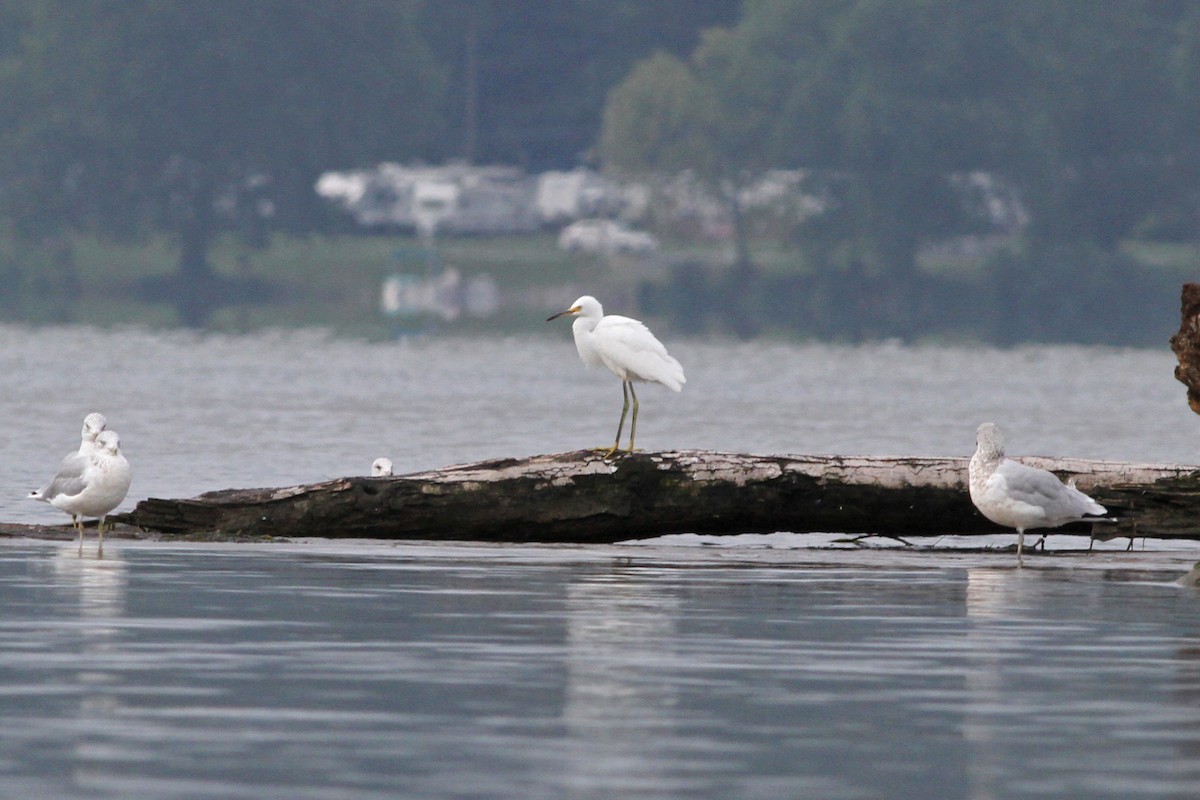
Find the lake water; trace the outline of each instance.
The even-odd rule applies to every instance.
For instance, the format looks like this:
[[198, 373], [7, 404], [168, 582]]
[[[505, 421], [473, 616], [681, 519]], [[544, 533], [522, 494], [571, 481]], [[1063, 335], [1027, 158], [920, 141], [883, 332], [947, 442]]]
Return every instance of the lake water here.
[[[1057, 798], [1200, 797], [1200, 595], [1172, 582], [1200, 557], [1196, 546], [1149, 542], [1126, 554], [1121, 542], [1089, 555], [1075, 537], [1052, 537], [1050, 556], [1031, 556], [1020, 571], [1011, 552], [977, 552], [945, 540], [940, 547], [837, 549], [829, 537], [781, 534], [730, 539], [681, 536], [602, 548], [307, 541], [257, 546], [111, 541], [102, 560], [62, 543], [0, 540], [0, 796], [63, 798]], [[126, 509], [146, 496], [182, 497], [217, 488], [294, 484], [365, 472], [383, 454], [402, 472], [479, 459], [567, 450], [611, 442], [621, 399], [616, 379], [579, 364], [565, 324], [539, 338], [362, 343], [305, 331], [236, 336], [0, 326], [0, 521], [59, 523], [66, 515], [21, 497], [51, 475], [90, 410], [105, 412], [136, 472]], [[669, 341], [690, 379], [680, 396], [651, 386], [641, 392], [640, 447], [799, 453], [969, 455], [978, 422], [993, 419], [1006, 430], [1011, 453], [1196, 463], [1200, 421], [1187, 408], [1169, 350], [791, 345]]]
[[653, 545], [578, 548], [353, 544], [233, 545], [112, 544], [102, 560], [79, 557], [71, 543], [0, 543], [0, 795], [17, 798], [754, 798], [1195, 798], [1200, 790], [1200, 596], [1169, 582], [1183, 567], [1174, 554], [1105, 552], [1084, 558], [1044, 559], [1017, 571], [1011, 555], [697, 547]]

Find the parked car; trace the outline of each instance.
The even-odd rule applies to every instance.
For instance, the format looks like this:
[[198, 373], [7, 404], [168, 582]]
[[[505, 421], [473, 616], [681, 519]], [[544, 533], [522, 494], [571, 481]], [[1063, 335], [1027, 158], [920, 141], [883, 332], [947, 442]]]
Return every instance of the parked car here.
[[558, 244], [561, 249], [573, 252], [600, 253], [604, 254], [625, 253], [643, 254], [655, 251], [658, 247], [658, 241], [654, 236], [646, 232], [633, 230], [619, 222], [607, 219], [584, 219], [575, 222], [563, 228], [559, 235]]

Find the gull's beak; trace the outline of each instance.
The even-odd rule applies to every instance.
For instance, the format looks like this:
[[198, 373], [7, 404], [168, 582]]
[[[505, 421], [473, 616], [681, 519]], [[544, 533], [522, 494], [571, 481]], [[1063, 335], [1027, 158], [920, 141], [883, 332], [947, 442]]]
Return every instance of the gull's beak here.
[[575, 306], [553, 315], [547, 318], [547, 322], [551, 321], [565, 315], [578, 313], [582, 308], [579, 306]]

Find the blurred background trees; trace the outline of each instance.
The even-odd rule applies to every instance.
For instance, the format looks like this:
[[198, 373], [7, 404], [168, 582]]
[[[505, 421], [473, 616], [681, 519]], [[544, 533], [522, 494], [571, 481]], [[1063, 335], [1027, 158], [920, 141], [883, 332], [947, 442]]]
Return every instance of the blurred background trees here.
[[[7, 242], [8, 283], [53, 274], [71, 230], [125, 238], [169, 230], [178, 251], [178, 273], [140, 289], [177, 298], [182, 321], [199, 326], [221, 301], [267, 288], [213, 273], [206, 253], [217, 232], [234, 230], [250, 244], [265, 244], [270, 230], [302, 234], [329, 229], [332, 220], [311, 189], [320, 172], [394, 161], [463, 159], [539, 170], [589, 164], [643, 180], [686, 173], [728, 207], [734, 248], [726, 273], [709, 282], [706, 304], [727, 314], [734, 331], [753, 333], [755, 319], [793, 315], [798, 333], [826, 336], [921, 336], [940, 318], [1001, 342], [1068, 335], [1091, 341], [1125, 341], [1135, 321], [1095, 310], [1155, 301], [1172, 281], [1131, 255], [1130, 242], [1195, 242], [1200, 225], [1200, 4], [1190, 0], [1094, 0], [1083, 14], [1074, 0], [669, 0], [657, 4], [628, 0], [353, 0], [211, 0], [2, 0], [0, 17], [0, 233]], [[790, 254], [782, 267], [764, 265], [756, 253], [763, 226], [745, 206], [746, 191], [769, 170], [798, 170], [814, 207], [772, 218], [771, 237]], [[966, 293], [929, 253], [956, 240], [982, 243], [975, 258], [985, 278]]]

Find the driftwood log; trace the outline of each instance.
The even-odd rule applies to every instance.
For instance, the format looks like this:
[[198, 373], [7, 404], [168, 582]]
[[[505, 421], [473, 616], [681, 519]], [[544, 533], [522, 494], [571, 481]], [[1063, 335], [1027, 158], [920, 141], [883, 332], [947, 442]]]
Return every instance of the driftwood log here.
[[1181, 322], [1179, 331], [1171, 337], [1170, 345], [1178, 360], [1178, 365], [1175, 370], [1175, 378], [1187, 387], [1187, 401], [1193, 411], [1200, 414], [1200, 284], [1183, 284], [1181, 295]]
[[[345, 537], [397, 539], [599, 543], [682, 532], [725, 534], [778, 531], [868, 533], [897, 536], [996, 533], [1005, 530], [984, 519], [971, 505], [966, 488], [967, 459], [752, 455], [699, 451], [641, 453], [607, 461], [591, 450], [560, 454], [483, 462], [394, 477], [350, 477], [290, 488], [215, 491], [188, 500], [147, 499], [116, 520], [161, 534], [236, 536]], [[1100, 538], [1127, 536], [1200, 538], [1200, 467], [1024, 457], [1025, 462], [1051, 470], [1093, 495], [1123, 521], [1095, 527]], [[1088, 532], [1093, 525], [1083, 523], [1063, 531]]]

